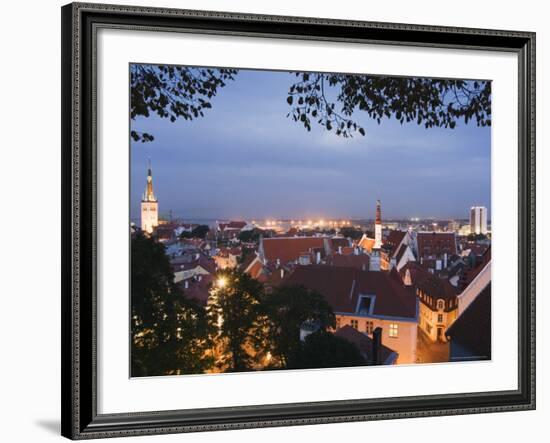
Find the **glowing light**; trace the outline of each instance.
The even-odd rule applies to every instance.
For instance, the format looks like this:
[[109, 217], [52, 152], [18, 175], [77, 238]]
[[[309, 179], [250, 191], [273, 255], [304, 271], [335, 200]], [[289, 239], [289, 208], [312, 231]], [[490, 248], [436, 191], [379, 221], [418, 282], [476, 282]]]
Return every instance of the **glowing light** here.
[[218, 287], [219, 288], [224, 288], [227, 284], [227, 279], [224, 277], [220, 277], [216, 282], [216, 284]]

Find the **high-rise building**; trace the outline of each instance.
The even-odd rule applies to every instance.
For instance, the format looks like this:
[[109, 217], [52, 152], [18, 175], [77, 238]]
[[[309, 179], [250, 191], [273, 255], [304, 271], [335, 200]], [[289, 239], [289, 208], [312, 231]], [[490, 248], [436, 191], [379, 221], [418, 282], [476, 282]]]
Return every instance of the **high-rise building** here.
[[151, 234], [156, 226], [158, 226], [158, 201], [153, 191], [152, 174], [151, 166], [149, 161], [147, 180], [145, 192], [143, 195], [141, 203], [141, 229], [145, 232]]
[[471, 233], [476, 234], [487, 234], [487, 208], [482, 206], [473, 206], [470, 210], [470, 227]]
[[375, 242], [373, 248], [376, 249], [380, 249], [382, 245], [382, 233], [381, 210], [381, 204], [380, 200], [377, 200], [376, 212], [375, 227]]

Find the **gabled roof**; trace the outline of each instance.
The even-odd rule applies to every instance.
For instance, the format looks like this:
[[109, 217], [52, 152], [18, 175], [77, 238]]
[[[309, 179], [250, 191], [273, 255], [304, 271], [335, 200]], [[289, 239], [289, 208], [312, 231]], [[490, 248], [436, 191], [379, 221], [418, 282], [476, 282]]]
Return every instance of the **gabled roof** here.
[[411, 319], [416, 319], [417, 307], [416, 295], [402, 284], [398, 279], [392, 278], [390, 274], [380, 271], [363, 271], [349, 267], [341, 267], [325, 265], [311, 265], [307, 266], [299, 266], [283, 281], [282, 285], [302, 285], [322, 294], [335, 312], [346, 314], [355, 314], [359, 304], [360, 295], [372, 295], [376, 296], [371, 315], [376, 316], [401, 317]]
[[417, 288], [419, 289], [429, 296], [436, 300], [438, 299], [449, 300], [453, 299], [457, 297], [457, 293], [456, 288], [451, 285], [447, 279], [437, 277], [437, 276], [430, 274], [430, 277], [420, 280], [417, 284]]
[[392, 258], [401, 244], [406, 234], [406, 231], [395, 230], [391, 230], [386, 238], [383, 243], [389, 253]]
[[432, 255], [437, 256], [443, 255], [445, 253], [450, 254], [457, 254], [456, 239], [455, 233], [439, 232], [419, 232], [417, 235], [418, 256]]
[[[365, 334], [358, 331], [349, 325], [345, 325], [334, 333], [334, 335], [347, 340], [355, 345], [368, 362], [372, 361], [373, 353], [373, 340]], [[382, 344], [380, 352], [381, 360], [383, 364], [393, 364], [398, 356], [396, 352]]]
[[462, 348], [467, 350], [471, 353], [471, 357], [479, 359], [491, 359], [491, 284], [489, 283], [486, 287], [446, 331], [446, 335], [451, 338], [452, 343], [460, 344]]
[[367, 237], [365, 233], [357, 245], [369, 252], [371, 252], [373, 248], [375, 243], [375, 239], [368, 237]]
[[278, 258], [282, 264], [297, 260], [303, 252], [318, 248], [324, 248], [325, 237], [279, 237], [275, 238], [262, 238], [262, 245], [264, 257], [267, 261], [276, 262]]
[[219, 228], [221, 231], [225, 231], [226, 229], [233, 230], [240, 230], [244, 228], [247, 224], [247, 222], [243, 221], [231, 221], [223, 223], [219, 223]]
[[466, 288], [489, 263], [491, 260], [491, 246], [485, 252], [482, 257], [481, 262], [474, 268], [466, 272], [463, 283], [461, 281], [461, 287]]
[[417, 285], [422, 279], [430, 278], [432, 275], [428, 270], [417, 262], [410, 261], [398, 271], [403, 280], [405, 276], [408, 269], [411, 279], [413, 285]]
[[395, 256], [396, 258], [396, 263], [398, 264], [400, 262], [408, 247], [406, 244], [402, 244], [397, 252]]

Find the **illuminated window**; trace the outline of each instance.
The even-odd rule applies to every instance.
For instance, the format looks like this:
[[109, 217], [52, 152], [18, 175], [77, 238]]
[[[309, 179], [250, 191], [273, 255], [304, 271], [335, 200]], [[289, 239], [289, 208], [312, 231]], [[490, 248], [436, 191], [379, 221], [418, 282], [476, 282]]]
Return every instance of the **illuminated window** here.
[[373, 322], [371, 321], [366, 321], [365, 324], [365, 332], [370, 335], [373, 333]]
[[440, 299], [440, 300], [437, 301], [437, 309], [440, 310], [444, 309], [444, 301]]
[[443, 321], [443, 316], [442, 314], [438, 314], [438, 323], [442, 323]]
[[358, 329], [358, 320], [354, 320], [352, 319], [350, 323], [351, 327], [356, 328], [354, 329]]
[[389, 327], [389, 337], [396, 338], [398, 337], [398, 324], [390, 324]]

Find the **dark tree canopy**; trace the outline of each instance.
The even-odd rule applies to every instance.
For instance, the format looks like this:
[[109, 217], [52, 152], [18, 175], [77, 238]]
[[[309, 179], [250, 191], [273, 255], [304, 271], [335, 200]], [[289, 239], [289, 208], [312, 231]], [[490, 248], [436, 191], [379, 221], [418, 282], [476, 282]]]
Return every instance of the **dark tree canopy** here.
[[[466, 123], [473, 119], [478, 126], [491, 126], [491, 81], [373, 76], [366, 75], [296, 72], [297, 81], [286, 91], [281, 91], [282, 101], [286, 93], [286, 100], [290, 108], [289, 117], [309, 131], [316, 124], [343, 137], [350, 137], [357, 133], [365, 136], [365, 129], [355, 120], [363, 113], [380, 123], [384, 119], [395, 119], [401, 123], [412, 122], [427, 128], [437, 127], [454, 128], [461, 119]], [[212, 107], [211, 101], [220, 89], [236, 78], [239, 70], [233, 69], [201, 68], [163, 65], [150, 65], [132, 64], [130, 69], [131, 79], [131, 119], [156, 114], [173, 122], [180, 117], [189, 120], [204, 116], [204, 110]], [[153, 135], [132, 130], [131, 137], [136, 141], [153, 141]]]
[[[130, 116], [132, 120], [139, 116], [147, 117], [155, 113], [162, 118], [167, 118], [174, 122], [180, 117], [189, 120], [204, 116], [204, 110], [212, 107], [211, 101], [221, 87], [226, 86], [227, 82], [233, 80], [238, 71], [234, 69], [218, 69], [165, 65], [155, 65], [134, 64], [130, 65]], [[136, 141], [146, 142], [154, 139], [153, 135], [132, 130], [131, 137]]]
[[179, 289], [173, 282], [174, 277], [163, 245], [141, 234], [136, 234], [131, 240], [131, 290], [132, 312], [131, 326], [132, 342], [132, 377], [159, 375], [201, 373], [209, 366], [209, 362], [203, 358], [203, 343], [206, 336], [206, 316], [203, 308], [185, 298]]
[[280, 360], [282, 367], [286, 365], [290, 356], [298, 351], [300, 347], [300, 330], [303, 324], [312, 325], [322, 330], [335, 326], [335, 316], [330, 306], [321, 294], [310, 290], [302, 286], [284, 286], [275, 289], [273, 293], [266, 297], [264, 305], [267, 321], [268, 336], [273, 355]]
[[355, 228], [351, 227], [344, 227], [340, 229], [340, 234], [346, 238], [350, 238], [354, 240], [358, 240], [359, 239], [363, 236], [364, 232], [360, 229]]
[[263, 231], [257, 228], [253, 228], [255, 229], [241, 231], [238, 236], [238, 239], [242, 242], [253, 242], [258, 241], [260, 237], [263, 233]]
[[290, 87], [287, 100], [292, 109], [288, 115], [301, 124], [309, 131], [314, 122], [344, 137], [351, 137], [356, 131], [365, 136], [365, 130], [352, 117], [356, 111], [362, 111], [379, 123], [385, 118], [396, 118], [400, 123], [414, 122], [427, 128], [436, 127], [454, 128], [461, 118], [465, 123], [474, 118], [479, 126], [491, 126], [491, 83], [487, 81], [474, 81], [419, 78], [391, 77], [345, 74], [311, 73], [297, 72], [298, 81]]
[[204, 239], [208, 233], [210, 229], [208, 225], [199, 225], [195, 227], [194, 227], [191, 232], [188, 232], [184, 231], [180, 234], [180, 238], [184, 239], [185, 238], [197, 238]]
[[257, 346], [263, 335], [262, 319], [260, 306], [263, 296], [263, 285], [246, 274], [229, 270], [218, 272], [216, 283], [212, 291], [207, 310], [211, 341], [218, 347], [217, 352], [219, 357], [216, 363], [219, 368], [227, 372], [243, 371], [253, 368], [255, 364]]
[[303, 369], [364, 366], [368, 363], [354, 344], [329, 332], [320, 330], [307, 336], [305, 340], [300, 347], [289, 359], [287, 369]]

